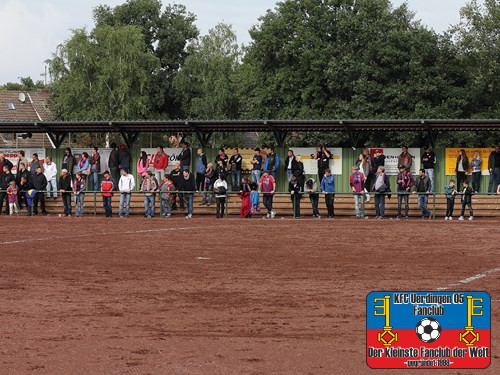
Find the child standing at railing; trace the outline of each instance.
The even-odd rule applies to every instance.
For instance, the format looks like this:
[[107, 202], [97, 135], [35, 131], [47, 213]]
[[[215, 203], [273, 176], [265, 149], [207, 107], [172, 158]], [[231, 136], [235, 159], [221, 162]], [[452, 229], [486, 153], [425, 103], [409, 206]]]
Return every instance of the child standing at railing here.
[[469, 220], [472, 221], [473, 219], [472, 197], [473, 192], [471, 187], [469, 187], [469, 183], [468, 180], [464, 180], [463, 183], [463, 188], [460, 194], [461, 194], [462, 209], [460, 218], [457, 220], [463, 221], [464, 219], [465, 209], [467, 205], [469, 209]]
[[7, 190], [8, 199], [10, 214], [11, 216], [15, 212], [17, 216], [19, 213], [19, 208], [17, 203], [17, 199], [18, 189], [15, 181], [11, 181]]
[[455, 199], [455, 195], [457, 192], [455, 188], [455, 182], [454, 180], [450, 180], [448, 185], [445, 190], [446, 197], [447, 203], [447, 208], [445, 218], [445, 220], [453, 220], [452, 218], [454, 207]]

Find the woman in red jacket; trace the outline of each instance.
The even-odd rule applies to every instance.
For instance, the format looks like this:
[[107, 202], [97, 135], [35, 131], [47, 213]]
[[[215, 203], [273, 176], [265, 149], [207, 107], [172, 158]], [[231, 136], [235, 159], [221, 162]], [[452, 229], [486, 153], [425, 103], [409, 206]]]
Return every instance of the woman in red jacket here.
[[157, 181], [161, 181], [168, 165], [168, 156], [164, 151], [162, 146], [158, 146], [157, 148], [157, 152], [154, 157], [153, 164]]

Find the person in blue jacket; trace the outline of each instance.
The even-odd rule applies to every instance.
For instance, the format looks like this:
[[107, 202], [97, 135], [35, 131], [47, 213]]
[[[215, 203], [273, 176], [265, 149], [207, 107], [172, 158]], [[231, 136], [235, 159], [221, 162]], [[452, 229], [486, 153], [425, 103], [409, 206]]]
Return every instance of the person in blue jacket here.
[[276, 171], [278, 170], [280, 161], [279, 155], [275, 153], [274, 147], [270, 146], [272, 147], [269, 147], [269, 151], [266, 156], [264, 164], [264, 170], [268, 170], [270, 175], [275, 179], [276, 179]]
[[321, 190], [325, 197], [325, 201], [328, 213], [327, 215], [327, 219], [332, 219], [335, 217], [334, 210], [335, 185], [334, 175], [331, 172], [330, 167], [324, 170], [324, 175], [321, 181]]

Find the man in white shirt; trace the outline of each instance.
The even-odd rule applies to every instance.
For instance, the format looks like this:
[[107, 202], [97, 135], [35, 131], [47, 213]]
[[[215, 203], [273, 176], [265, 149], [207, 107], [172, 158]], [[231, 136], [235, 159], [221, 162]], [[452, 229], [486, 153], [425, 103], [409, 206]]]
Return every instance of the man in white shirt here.
[[51, 190], [53, 194], [53, 198], [56, 199], [57, 197], [57, 168], [56, 164], [52, 162], [52, 157], [48, 156], [45, 159], [44, 170], [44, 174], [47, 180], [47, 198], [50, 198]]
[[130, 201], [131, 193], [135, 187], [135, 180], [132, 174], [129, 174], [128, 169], [124, 168], [122, 171], [122, 175], [119, 181], [119, 185], [118, 185], [120, 193], [119, 216], [122, 219], [124, 215], [123, 209], [125, 204], [125, 217], [129, 218]]

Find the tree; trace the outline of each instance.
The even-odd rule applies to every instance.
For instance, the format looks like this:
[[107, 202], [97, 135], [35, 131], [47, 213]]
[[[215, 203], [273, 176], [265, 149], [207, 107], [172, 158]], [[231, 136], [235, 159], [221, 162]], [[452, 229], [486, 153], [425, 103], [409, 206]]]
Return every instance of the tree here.
[[35, 83], [30, 76], [26, 77], [19, 77], [20, 83], [8, 82], [0, 87], [0, 91], [34, 91], [45, 87], [44, 82], [40, 80]]
[[75, 30], [72, 37], [64, 44], [60, 46], [50, 61], [49, 68], [54, 81], [51, 89], [54, 115], [61, 120], [97, 120], [138, 119], [145, 118], [149, 113], [149, 87], [151, 80], [151, 74], [159, 65], [158, 59], [146, 51], [143, 41], [143, 35], [138, 27], [132, 26], [97, 26], [90, 34], [84, 29]]

